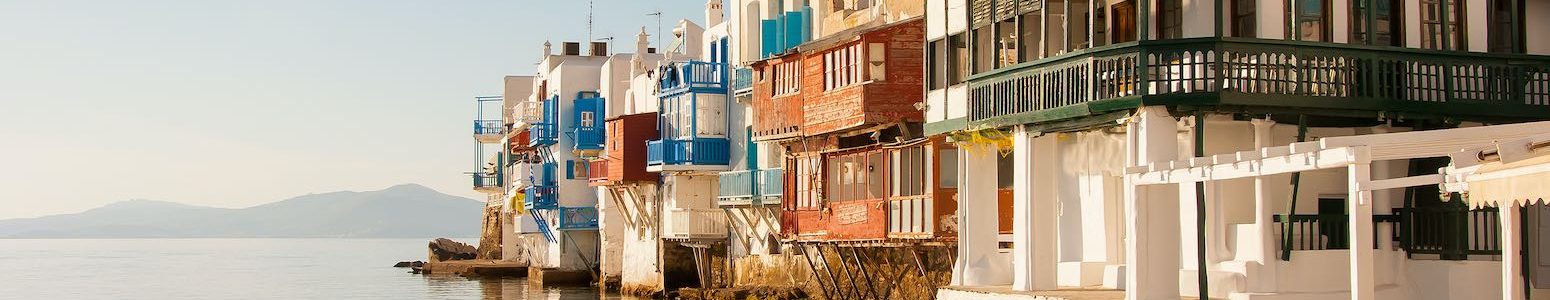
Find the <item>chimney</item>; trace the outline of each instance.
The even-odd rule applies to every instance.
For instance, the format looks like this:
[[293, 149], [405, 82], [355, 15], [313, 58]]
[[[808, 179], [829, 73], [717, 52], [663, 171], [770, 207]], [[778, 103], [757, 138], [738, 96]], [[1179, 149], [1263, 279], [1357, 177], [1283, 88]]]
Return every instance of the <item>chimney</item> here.
[[564, 42], [562, 48], [562, 55], [575, 56], [580, 56], [580, 42]]
[[545, 41], [543, 45], [543, 55], [546, 57], [552, 55], [552, 45], [549, 41]]
[[723, 22], [723, 13], [722, 0], [709, 0], [706, 4], [706, 23], [705, 28], [710, 28], [719, 25]]
[[608, 56], [608, 46], [607, 42], [602, 42], [594, 41], [590, 42], [591, 46], [590, 51], [590, 55], [595, 56]]

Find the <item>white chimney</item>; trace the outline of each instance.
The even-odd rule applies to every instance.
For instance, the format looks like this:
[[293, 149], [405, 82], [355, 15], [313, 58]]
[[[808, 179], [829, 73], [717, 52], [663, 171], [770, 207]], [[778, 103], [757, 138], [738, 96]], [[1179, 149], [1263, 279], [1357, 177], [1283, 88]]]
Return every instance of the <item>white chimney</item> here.
[[709, 0], [706, 4], [705, 18], [706, 22], [705, 28], [710, 28], [719, 25], [723, 22], [723, 13], [722, 0]]

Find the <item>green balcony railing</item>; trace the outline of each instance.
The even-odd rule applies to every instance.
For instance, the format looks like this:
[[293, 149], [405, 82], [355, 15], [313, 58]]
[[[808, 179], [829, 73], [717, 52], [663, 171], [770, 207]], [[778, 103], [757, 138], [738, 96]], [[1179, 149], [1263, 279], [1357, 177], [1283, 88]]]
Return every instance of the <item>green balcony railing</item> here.
[[1276, 107], [1349, 110], [1478, 118], [1533, 119], [1550, 118], [1550, 56], [1510, 55], [1324, 43], [1234, 38], [1197, 38], [1133, 42], [1087, 49], [971, 76], [970, 86], [969, 122], [997, 126], [1053, 121], [1149, 105], [1164, 104], [1201, 106]]
[[742, 205], [757, 205], [778, 203], [783, 191], [783, 169], [761, 169], [757, 170], [745, 170], [725, 172], [721, 173], [719, 179], [720, 188], [718, 200], [718, 204], [731, 206]]

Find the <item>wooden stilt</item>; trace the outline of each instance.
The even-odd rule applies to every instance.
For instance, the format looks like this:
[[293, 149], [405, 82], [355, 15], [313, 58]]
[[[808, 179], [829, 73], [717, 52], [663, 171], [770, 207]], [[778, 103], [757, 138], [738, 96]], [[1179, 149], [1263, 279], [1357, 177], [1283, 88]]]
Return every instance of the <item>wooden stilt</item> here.
[[858, 272], [862, 274], [864, 282], [868, 289], [868, 291], [874, 299], [882, 299], [877, 293], [874, 287], [870, 273], [866, 266], [861, 259], [857, 249], [859, 247], [850, 247], [851, 256], [857, 266]]
[[915, 249], [910, 249], [909, 251], [917, 268], [919, 275], [923, 277], [927, 275], [924, 264], [922, 260], [921, 253]]
[[[860, 292], [858, 289], [859, 285], [855, 282], [855, 277], [852, 273], [842, 254], [839, 250], [837, 245], [831, 245], [838, 259], [841, 264], [841, 268], [843, 272], [850, 284], [847, 289], [858, 299], [862, 299]], [[819, 253], [822, 253], [821, 248]], [[824, 262], [827, 262], [826, 258]]]
[[802, 255], [804, 259], [808, 264], [810, 268], [810, 272], [814, 279], [819, 284], [821, 289], [826, 297], [832, 298], [833, 294], [824, 283], [821, 277], [818, 273], [816, 266], [812, 261], [810, 253], [805, 246], [801, 246], [797, 246], [802, 249]]
[[813, 247], [819, 255], [819, 259], [825, 267], [824, 269], [830, 280], [833, 285], [836, 295], [848, 298], [848, 295], [844, 295], [838, 279], [834, 274], [832, 268], [829, 264], [823, 251], [820, 244], [815, 244]]

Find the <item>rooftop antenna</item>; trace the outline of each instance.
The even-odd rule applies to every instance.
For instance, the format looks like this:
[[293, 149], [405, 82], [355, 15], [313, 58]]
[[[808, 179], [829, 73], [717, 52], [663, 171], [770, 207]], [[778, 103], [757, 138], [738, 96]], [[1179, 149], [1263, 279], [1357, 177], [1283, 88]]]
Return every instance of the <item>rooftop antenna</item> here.
[[654, 16], [656, 19], [656, 43], [655, 47], [662, 47], [661, 41], [662, 21], [662, 12], [659, 7], [655, 12], [646, 14], [648, 16]]

